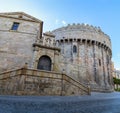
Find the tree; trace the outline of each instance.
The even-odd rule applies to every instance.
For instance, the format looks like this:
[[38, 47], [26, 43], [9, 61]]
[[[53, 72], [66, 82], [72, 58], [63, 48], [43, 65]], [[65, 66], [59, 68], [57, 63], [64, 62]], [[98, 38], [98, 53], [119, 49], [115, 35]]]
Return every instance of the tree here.
[[113, 81], [116, 86], [117, 86], [117, 91], [118, 89], [118, 85], [120, 85], [120, 79], [113, 77]]

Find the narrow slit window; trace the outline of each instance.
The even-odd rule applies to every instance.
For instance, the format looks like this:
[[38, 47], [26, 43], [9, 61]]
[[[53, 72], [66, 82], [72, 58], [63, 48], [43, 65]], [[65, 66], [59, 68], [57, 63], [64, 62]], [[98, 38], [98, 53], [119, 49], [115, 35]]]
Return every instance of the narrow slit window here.
[[17, 30], [19, 26], [19, 23], [15, 22], [14, 22], [12, 26], [11, 30]]
[[101, 66], [101, 60], [99, 58], [99, 66]]
[[107, 59], [107, 64], [109, 64], [109, 56], [107, 55], [106, 61]]
[[77, 48], [75, 44], [73, 47], [73, 53], [77, 53]]

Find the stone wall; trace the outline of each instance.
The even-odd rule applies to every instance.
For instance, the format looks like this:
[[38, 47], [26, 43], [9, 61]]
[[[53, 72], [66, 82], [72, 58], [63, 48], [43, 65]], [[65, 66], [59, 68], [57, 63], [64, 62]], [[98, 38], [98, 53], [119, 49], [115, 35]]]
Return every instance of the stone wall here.
[[76, 39], [74, 40], [79, 39], [94, 40], [101, 43], [106, 45], [107, 46], [111, 49], [111, 41], [108, 35], [103, 32], [100, 28], [101, 27], [95, 27], [91, 25], [81, 24], [72, 24], [74, 25], [69, 25], [65, 27], [59, 28], [51, 32], [57, 37], [55, 37], [57, 41], [58, 40], [62, 40], [63, 38], [68, 39], [72, 39], [72, 40]]
[[62, 73], [51, 72], [47, 71], [42, 71], [30, 69], [22, 68], [23, 69], [19, 69], [6, 72], [0, 74], [0, 94], [9, 95], [77, 95], [90, 94], [90, 89], [82, 84], [76, 81], [70, 77]]
[[[86, 25], [80, 24], [82, 25], [77, 25], [73, 24], [75, 25], [69, 25], [65, 27], [59, 28], [55, 30], [52, 33], [57, 36], [55, 37], [57, 44], [57, 46], [61, 48], [61, 54], [63, 55], [62, 59], [61, 64], [62, 69], [60, 70], [64, 69], [66, 73], [70, 76], [71, 76], [77, 80], [78, 80], [83, 83], [88, 83], [92, 86], [91, 87], [93, 91], [94, 89], [99, 91], [103, 89], [104, 92], [106, 90], [104, 89], [111, 91], [113, 90], [112, 78], [111, 67], [111, 56], [112, 58], [111, 42], [109, 36], [102, 32], [100, 28], [93, 27], [93, 26]], [[74, 45], [76, 47], [76, 51], [74, 47]]]
[[[27, 17], [26, 18], [24, 17], [27, 16], [22, 13], [20, 14], [25, 16], [22, 17], [22, 18], [17, 17], [20, 15], [15, 14], [11, 16], [11, 15], [4, 14], [0, 14], [0, 72], [5, 71], [11, 69], [22, 67], [25, 63], [26, 61], [29, 65], [30, 66], [31, 64], [31, 60], [33, 56], [33, 46], [32, 48], [33, 42], [34, 44], [39, 37], [40, 39], [40, 28], [41, 24], [40, 22], [36, 22], [31, 19]], [[19, 24], [19, 26], [17, 30], [11, 30], [12, 26], [14, 22], [20, 23]]]
[[[51, 32], [44, 33], [42, 38], [42, 26], [43, 22], [27, 14], [19, 12], [21, 13], [6, 13], [0, 14], [0, 68], [0, 72], [23, 67], [26, 62], [28, 63], [28, 67], [36, 69], [38, 65], [39, 61], [42, 56], [46, 56], [50, 58], [51, 62], [51, 71], [60, 72], [64, 72], [75, 80], [87, 85], [90, 84], [93, 90], [105, 90], [107, 89], [111, 91], [112, 89], [111, 65], [111, 59], [112, 55], [111, 46], [111, 42], [109, 36], [102, 32], [100, 28], [97, 28], [92, 26], [81, 24], [75, 25], [75, 24], [60, 28], [55, 30], [51, 33]], [[26, 90], [33, 90], [30, 88], [32, 85], [34, 90], [35, 85], [33, 81], [29, 83], [26, 80], [25, 84]], [[70, 84], [65, 81], [66, 86], [63, 88], [66, 89], [72, 88], [76, 91], [75, 95], [79, 93], [73, 86], [69, 87]], [[11, 29], [14, 23], [15, 22], [19, 23], [18, 30], [13, 30]], [[21, 77], [14, 77], [13, 81], [11, 81], [16, 83], [20, 80], [22, 82]], [[53, 87], [59, 85], [59, 79], [56, 84], [52, 83]], [[48, 81], [44, 77], [44, 81]], [[47, 86], [45, 83], [44, 85], [46, 88]], [[55, 43], [55, 37], [56, 39], [56, 46]], [[42, 84], [41, 81], [37, 82]], [[50, 72], [44, 74], [50, 74]], [[54, 74], [57, 76], [60, 74]], [[22, 78], [25, 78], [24, 74]], [[67, 95], [67, 89], [65, 93]], [[8, 78], [8, 83], [10, 82]], [[19, 80], [15, 82], [14, 80]], [[60, 89], [59, 87], [56, 91]], [[53, 94], [54, 90], [52, 93]]]
[[37, 69], [38, 64], [39, 60], [42, 56], [46, 56], [50, 57], [51, 61], [51, 71], [61, 72], [60, 69], [60, 62], [61, 58], [60, 60], [61, 53], [60, 55], [60, 49], [56, 47], [53, 47], [52, 45], [52, 47], [45, 45], [37, 43], [33, 43], [35, 44], [32, 46], [34, 46], [34, 50], [33, 63], [32, 65], [34, 69]]

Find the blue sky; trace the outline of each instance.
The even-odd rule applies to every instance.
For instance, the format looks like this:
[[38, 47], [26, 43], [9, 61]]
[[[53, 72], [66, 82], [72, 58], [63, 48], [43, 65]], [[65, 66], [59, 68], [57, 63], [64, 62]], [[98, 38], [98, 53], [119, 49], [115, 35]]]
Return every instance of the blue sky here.
[[66, 26], [64, 25], [75, 23], [86, 23], [95, 26], [100, 26], [101, 30], [110, 36], [112, 44], [112, 51], [113, 53], [112, 58], [113, 62], [114, 60], [115, 68], [120, 69], [120, 41], [119, 37], [120, 33], [120, 11], [120, 0], [0, 0], [0, 12], [12, 12], [21, 11], [29, 14], [43, 21], [44, 21], [44, 32], [46, 31], [50, 31], [59, 27]]

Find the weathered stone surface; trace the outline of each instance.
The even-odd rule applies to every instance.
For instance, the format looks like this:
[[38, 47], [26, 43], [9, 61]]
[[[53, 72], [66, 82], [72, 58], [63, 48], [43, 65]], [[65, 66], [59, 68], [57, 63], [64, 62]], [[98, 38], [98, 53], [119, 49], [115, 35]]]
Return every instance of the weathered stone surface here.
[[[28, 15], [24, 14], [25, 13], [20, 13], [22, 17], [23, 18], [19, 18], [19, 13], [17, 14], [11, 14], [7, 13], [9, 14], [0, 14], [0, 72], [11, 69], [18, 68], [22, 67], [25, 63], [26, 61], [29, 65], [30, 66], [32, 62], [31, 61], [33, 54], [33, 49], [32, 44], [39, 38], [40, 38], [39, 33], [41, 29], [40, 28], [41, 23], [37, 21], [36, 21], [31, 17], [28, 18]], [[14, 22], [20, 23], [17, 30], [11, 30], [12, 26]]]
[[[65, 74], [53, 72], [41, 71], [30, 69], [29, 69], [21, 68], [23, 69], [15, 70], [3, 73], [0, 75], [5, 75], [5, 74], [9, 75], [7, 77], [3, 76], [0, 80], [0, 94], [3, 95], [3, 94], [6, 95], [62, 95], [75, 95], [90, 94], [89, 89], [89, 88], [79, 83], [73, 79], [66, 75]], [[18, 71], [22, 71], [21, 72], [18, 76]], [[13, 75], [11, 74], [16, 73]], [[37, 75], [35, 74], [38, 73]]]
[[[100, 28], [96, 28], [92, 26], [80, 24], [78, 25], [72, 24], [74, 25], [69, 25], [65, 27], [59, 28], [51, 32], [55, 35], [56, 42], [57, 40], [57, 46], [61, 48], [61, 54], [64, 56], [60, 59], [62, 59], [60, 62], [61, 66], [61, 70], [64, 70], [67, 75], [71, 76], [75, 79], [83, 83], [88, 84], [86, 83], [90, 84], [93, 91], [108, 91], [106, 90], [112, 91], [113, 89], [112, 77], [111, 70], [111, 56], [112, 58], [111, 42], [109, 36], [102, 32]], [[74, 47], [75, 45], [75, 49]]]
[[[27, 67], [35, 69], [43, 70], [47, 70], [46, 73], [41, 72], [37, 71], [28, 71], [22, 70], [22, 77], [20, 77], [21, 73], [21, 70], [12, 73], [11, 72], [9, 76], [8, 73], [1, 74], [0, 79], [4, 78], [5, 80], [2, 81], [3, 87], [1, 84], [1, 91], [9, 93], [13, 92], [14, 89], [16, 94], [24, 94], [28, 95], [28, 94], [32, 95], [40, 92], [40, 94], [45, 95], [46, 93], [50, 95], [56, 95], [60, 94], [67, 95], [76, 95], [85, 93], [80, 90], [76, 89], [76, 86], [72, 85], [67, 81], [70, 81], [75, 84], [74, 80], [78, 81], [86, 86], [90, 85], [93, 91], [112, 91], [113, 86], [112, 82], [111, 71], [111, 58], [112, 54], [111, 49], [111, 44], [109, 36], [103, 33], [100, 28], [97, 28], [92, 26], [81, 24], [75, 25], [69, 25], [65, 27], [57, 29], [52, 32], [47, 32], [42, 34], [42, 24], [43, 22], [29, 15], [22, 12], [18, 12], [14, 13], [0, 13], [0, 68], [0, 72], [7, 72], [7, 70], [18, 69], [22, 67], [27, 68]], [[43, 77], [54, 77], [61, 79], [58, 72], [66, 74], [75, 80], [68, 79], [65, 83], [66, 85], [62, 88], [65, 90], [60, 91], [61, 81], [47, 78], [41, 79], [37, 79], [32, 75]], [[14, 22], [19, 23], [18, 30], [11, 30], [12, 26]], [[52, 74], [50, 71], [53, 71], [57, 74]], [[4, 83], [7, 83], [3, 89]], [[5, 79], [10, 77], [13, 79]], [[28, 65], [24, 66], [25, 62]], [[25, 88], [25, 91], [20, 90]], [[45, 57], [48, 60], [44, 60]], [[25, 76], [26, 74], [31, 76]], [[14, 76], [18, 74], [18, 77]], [[40, 82], [42, 84], [39, 86]], [[45, 90], [42, 92], [43, 88]], [[17, 91], [16, 89], [20, 89]], [[79, 86], [82, 87], [82, 85]]]

